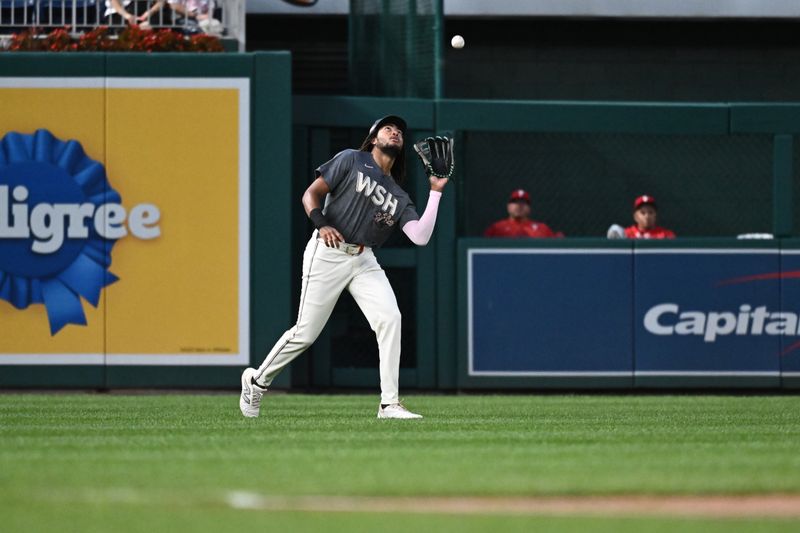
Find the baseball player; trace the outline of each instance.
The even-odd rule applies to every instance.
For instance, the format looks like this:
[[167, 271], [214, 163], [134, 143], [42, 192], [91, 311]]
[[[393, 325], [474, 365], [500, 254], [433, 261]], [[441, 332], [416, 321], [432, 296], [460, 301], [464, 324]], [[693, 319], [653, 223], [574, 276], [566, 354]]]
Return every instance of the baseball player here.
[[427, 245], [434, 229], [440, 197], [453, 169], [452, 142], [444, 137], [429, 138], [414, 146], [428, 172], [431, 190], [424, 213], [420, 217], [408, 195], [401, 187], [405, 177], [404, 135], [408, 126], [399, 116], [386, 116], [375, 121], [359, 150], [349, 149], [342, 151], [316, 169], [316, 178], [303, 194], [302, 203], [315, 228], [304, 252], [302, 286], [297, 323], [282, 335], [257, 369], [247, 368], [241, 376], [240, 410], [245, 417], [258, 417], [263, 395], [277, 374], [315, 341], [326, 323], [342, 291], [348, 290], [366, 317], [378, 340], [381, 397], [377, 418], [414, 419], [423, 417], [408, 410], [399, 401], [398, 384], [401, 348], [401, 316], [392, 288], [372, 249], [383, 244], [397, 226], [417, 245]]
[[498, 221], [489, 226], [484, 232], [484, 237], [521, 237], [538, 238], [563, 237], [563, 233], [554, 231], [544, 223], [536, 221], [530, 219], [530, 196], [528, 192], [522, 189], [516, 189], [511, 193], [507, 205], [508, 217]]
[[670, 239], [676, 237], [675, 232], [657, 225], [657, 209], [655, 197], [647, 195], [643, 195], [636, 198], [633, 205], [633, 216], [635, 224], [624, 229], [624, 233], [620, 235], [619, 226], [609, 228], [609, 237], [621, 237], [636, 239]]

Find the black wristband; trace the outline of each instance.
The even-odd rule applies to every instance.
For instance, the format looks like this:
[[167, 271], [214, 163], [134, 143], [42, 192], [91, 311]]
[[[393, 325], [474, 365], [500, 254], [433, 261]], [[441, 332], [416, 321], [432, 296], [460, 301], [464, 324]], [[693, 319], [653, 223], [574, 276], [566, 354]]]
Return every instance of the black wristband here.
[[321, 208], [315, 208], [309, 213], [309, 217], [312, 222], [317, 229], [330, 225], [323, 213]]

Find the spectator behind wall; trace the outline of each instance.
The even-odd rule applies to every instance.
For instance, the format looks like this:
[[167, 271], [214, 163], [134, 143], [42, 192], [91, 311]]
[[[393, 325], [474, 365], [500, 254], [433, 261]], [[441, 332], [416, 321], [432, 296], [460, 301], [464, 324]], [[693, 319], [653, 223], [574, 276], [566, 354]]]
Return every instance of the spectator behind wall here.
[[182, 27], [185, 32], [191, 34], [204, 32], [203, 33], [222, 37], [223, 31], [222, 23], [213, 16], [215, 7], [214, 0], [167, 0], [170, 7], [176, 15], [175, 20], [177, 25]]
[[[151, 17], [162, 10], [165, 0], [155, 0], [151, 3], [146, 1], [120, 0], [105, 0], [106, 10], [103, 16], [110, 17], [115, 14], [121, 16], [128, 25], [138, 25], [143, 29], [149, 29], [150, 25], [149, 21]], [[132, 9], [133, 13], [127, 10]]]
[[531, 209], [530, 204], [530, 196], [528, 192], [522, 189], [512, 191], [507, 204], [508, 217], [498, 221], [489, 226], [484, 232], [484, 237], [518, 237], [539, 238], [564, 237], [562, 232], [553, 232], [545, 223], [532, 220], [529, 217]]
[[636, 198], [633, 205], [633, 217], [635, 224], [624, 229], [615, 224], [608, 229], [607, 238], [654, 239], [671, 239], [676, 237], [675, 232], [657, 225], [657, 206], [654, 196], [643, 195]]

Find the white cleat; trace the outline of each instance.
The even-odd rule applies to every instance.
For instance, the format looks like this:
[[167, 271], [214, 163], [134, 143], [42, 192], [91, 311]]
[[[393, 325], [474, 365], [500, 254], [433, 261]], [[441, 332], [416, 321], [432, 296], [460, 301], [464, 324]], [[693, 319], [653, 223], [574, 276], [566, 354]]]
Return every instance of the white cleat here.
[[252, 379], [256, 374], [255, 368], [246, 368], [242, 374], [241, 381], [242, 388], [240, 398], [240, 409], [244, 417], [258, 417], [259, 415], [261, 402], [263, 394], [268, 390], [252, 383]]
[[377, 419], [421, 419], [423, 416], [410, 411], [398, 402], [397, 404], [390, 404], [385, 407], [380, 406], [377, 415]]

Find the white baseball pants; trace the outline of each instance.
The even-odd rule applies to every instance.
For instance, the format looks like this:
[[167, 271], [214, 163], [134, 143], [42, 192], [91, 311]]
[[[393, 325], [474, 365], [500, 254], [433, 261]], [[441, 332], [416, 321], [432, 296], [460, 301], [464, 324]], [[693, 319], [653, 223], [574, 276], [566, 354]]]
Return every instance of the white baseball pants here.
[[316, 230], [305, 248], [303, 263], [303, 278], [299, 310], [296, 324], [284, 333], [270, 351], [257, 371], [255, 379], [258, 383], [268, 386], [284, 367], [301, 354], [316, 340], [328, 320], [337, 301], [343, 290], [348, 290], [366, 317], [372, 329], [376, 334], [379, 347], [379, 367], [382, 404], [399, 403], [399, 372], [401, 348], [401, 316], [393, 290], [384, 272], [371, 249], [366, 246], [360, 255], [352, 256], [336, 248], [328, 248], [318, 239]]

